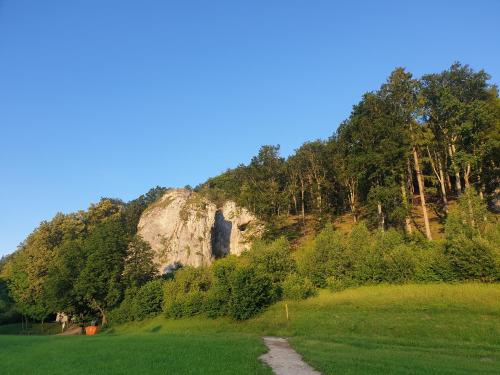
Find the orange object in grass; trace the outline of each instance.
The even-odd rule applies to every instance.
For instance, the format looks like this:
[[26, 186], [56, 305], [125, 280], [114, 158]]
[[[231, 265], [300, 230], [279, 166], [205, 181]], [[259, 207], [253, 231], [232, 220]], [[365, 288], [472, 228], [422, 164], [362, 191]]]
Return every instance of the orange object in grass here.
[[85, 326], [85, 331], [86, 335], [91, 336], [89, 335], [94, 335], [99, 332], [99, 327], [97, 326], [87, 326], [86, 328]]

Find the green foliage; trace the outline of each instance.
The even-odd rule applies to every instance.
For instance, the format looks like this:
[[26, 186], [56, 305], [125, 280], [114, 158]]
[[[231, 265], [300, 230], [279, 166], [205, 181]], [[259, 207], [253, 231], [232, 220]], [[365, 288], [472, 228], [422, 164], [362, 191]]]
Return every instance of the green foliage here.
[[135, 320], [135, 297], [139, 288], [130, 288], [125, 291], [125, 295], [120, 305], [109, 313], [109, 319], [112, 324], [120, 324], [131, 321]]
[[164, 293], [163, 310], [167, 317], [179, 317], [196, 315], [204, 311], [204, 303], [207, 291], [209, 290], [212, 282], [209, 270], [205, 268], [184, 267], [176, 271], [173, 279], [165, 282], [163, 293]]
[[30, 234], [5, 266], [3, 272], [8, 283], [10, 293], [15, 302], [18, 309], [21, 313], [34, 319], [41, 320], [51, 313], [52, 309], [47, 298], [49, 291], [47, 287], [50, 271], [57, 258], [57, 248], [65, 242], [70, 241], [82, 235], [85, 229], [84, 221], [81, 214], [72, 214], [68, 215], [58, 214], [49, 222], [42, 222], [38, 228]]
[[303, 276], [308, 276], [315, 286], [320, 287], [325, 287], [327, 278], [333, 276], [340, 278], [345, 277], [351, 274], [353, 270], [353, 264], [352, 260], [353, 254], [345, 244], [342, 234], [335, 231], [331, 226], [327, 226], [316, 238], [312, 248], [301, 260], [301, 271]]
[[445, 227], [445, 235], [447, 239], [451, 240], [456, 237], [460, 236], [464, 236], [468, 238], [472, 238], [484, 235], [487, 225], [489, 222], [489, 214], [487, 210], [486, 204], [482, 201], [478, 195], [473, 189], [469, 188], [459, 197], [457, 207], [449, 212]]
[[499, 224], [490, 223], [485, 205], [473, 190], [467, 189], [465, 193], [460, 197], [457, 207], [450, 213], [445, 227], [446, 247], [445, 253], [449, 259], [456, 278], [462, 280], [497, 281], [500, 277], [500, 251], [498, 245], [497, 236]]
[[450, 258], [446, 255], [444, 245], [443, 243], [432, 243], [417, 253], [418, 259], [415, 272], [415, 281], [422, 282], [441, 282], [439, 281], [449, 282], [455, 280], [456, 276], [452, 266]]
[[[298, 263], [298, 270], [303, 277], [310, 277], [315, 286], [328, 288], [334, 291], [340, 291], [353, 286], [376, 283], [405, 283], [413, 281], [426, 282], [465, 280], [496, 281], [499, 277], [499, 249], [492, 240], [497, 237], [497, 226], [488, 225], [482, 237], [468, 237], [460, 233], [471, 233], [470, 229], [460, 231], [445, 242], [428, 242], [416, 236], [407, 238], [395, 230], [369, 232], [364, 224], [357, 224], [348, 236], [335, 231], [330, 227], [325, 228], [316, 238], [313, 244], [299, 250]], [[448, 226], [456, 231], [457, 225]]]
[[212, 286], [207, 294], [206, 309], [207, 314], [211, 317], [225, 316], [229, 314], [229, 302], [232, 292], [232, 286], [233, 275], [236, 269], [241, 263], [241, 259], [231, 256], [215, 261], [211, 268], [213, 280]]
[[134, 320], [142, 320], [149, 317], [152, 317], [160, 313], [162, 310], [164, 291], [163, 293], [163, 280], [157, 279], [148, 282], [140, 287], [134, 299]]
[[66, 241], [56, 248], [56, 256], [49, 269], [48, 278], [45, 285], [46, 292], [45, 297], [50, 307], [52, 312], [63, 311], [70, 313], [81, 313], [86, 312], [86, 304], [82, 299], [75, 288], [75, 281], [80, 273], [85, 268], [86, 262], [86, 255], [83, 239], [77, 239], [70, 241]]
[[463, 235], [459, 235], [448, 242], [446, 250], [446, 254], [449, 258], [454, 272], [457, 278], [461, 280], [477, 280], [489, 282], [500, 280], [500, 271], [498, 259], [498, 247], [484, 239], [476, 237], [471, 239]]
[[237, 320], [245, 320], [255, 315], [271, 304], [275, 297], [272, 279], [268, 276], [259, 272], [253, 266], [241, 266], [236, 268], [231, 278], [231, 294], [228, 307], [228, 315]]
[[196, 315], [204, 313], [211, 317], [228, 316], [238, 320], [244, 320], [256, 314], [276, 300], [277, 294], [276, 285], [273, 284], [272, 277], [261, 271], [256, 264], [251, 264], [244, 259], [239, 259], [231, 256], [217, 261], [209, 268], [198, 268], [186, 267], [176, 271], [173, 279], [166, 281], [164, 287], [163, 311], [167, 317], [177, 318]]
[[127, 287], [138, 287], [151, 280], [157, 273], [157, 268], [154, 262], [154, 252], [148, 243], [138, 236], [134, 236], [128, 245], [124, 262], [123, 278], [124, 282]]
[[75, 290], [80, 299], [90, 304], [92, 308], [97, 310], [104, 316], [105, 310], [112, 308], [118, 305], [121, 300], [123, 291], [123, 287], [121, 283], [121, 279], [123, 272], [123, 264], [127, 249], [127, 241], [122, 227], [119, 221], [115, 220], [107, 220], [97, 225], [93, 231], [86, 239], [84, 243], [83, 250], [87, 257], [83, 267], [75, 282]]
[[20, 320], [20, 315], [16, 308], [14, 300], [10, 297], [8, 287], [6, 281], [0, 278], [0, 325], [3, 324], [12, 323]]
[[301, 276], [297, 274], [289, 274], [285, 279], [282, 286], [283, 290], [283, 298], [293, 300], [300, 300], [315, 296], [316, 294], [316, 289], [311, 281], [307, 278]]
[[[266, 236], [239, 260], [229, 257], [199, 271], [188, 268], [179, 271], [163, 288], [161, 299], [153, 281], [156, 271], [151, 248], [136, 235], [138, 221], [143, 211], [152, 205], [169, 205], [168, 201], [158, 201], [167, 189], [158, 187], [127, 203], [118, 199], [104, 198], [84, 211], [66, 215], [58, 213], [50, 222], [44, 222], [26, 238], [14, 255], [0, 262], [0, 272], [8, 287], [8, 295], [0, 289], [0, 315], [13, 310], [39, 321], [56, 311], [105, 314], [111, 309], [117, 320], [138, 319], [157, 313], [160, 299], [166, 314], [174, 317], [206, 313], [211, 316], [231, 316], [243, 320], [281, 297], [282, 292], [291, 299], [307, 293], [299, 288], [299, 277], [304, 281], [304, 288], [309, 289], [309, 280], [316, 287], [328, 287], [336, 291], [361, 284], [467, 280], [496, 281], [500, 276], [500, 228], [490, 215], [484, 202], [493, 197], [497, 188], [500, 142], [500, 99], [486, 72], [455, 62], [448, 70], [416, 79], [403, 68], [396, 68], [379, 89], [365, 94], [330, 139], [306, 142], [286, 159], [280, 156], [280, 146], [264, 145], [249, 164], [230, 169], [196, 188], [201, 194], [181, 211], [181, 216], [186, 219], [190, 209], [204, 206], [207, 197], [219, 205], [229, 198], [266, 220]], [[410, 202], [417, 186], [422, 197], [427, 197], [445, 223], [445, 242], [430, 243], [409, 232], [415, 222]], [[343, 235], [327, 225], [333, 216], [347, 213], [367, 224], [356, 224], [349, 235]], [[318, 235], [294, 255], [287, 240], [278, 237], [286, 234], [292, 241], [311, 232]], [[449, 196], [458, 197], [458, 207], [447, 213]], [[291, 224], [290, 214], [301, 218]], [[262, 295], [251, 302], [257, 292]], [[382, 229], [371, 233], [368, 229]]]
[[254, 266], [260, 273], [268, 275], [275, 284], [283, 282], [287, 275], [294, 272], [296, 269], [295, 261], [292, 256], [289, 242], [284, 238], [283, 237], [271, 242], [259, 241], [255, 242], [251, 250], [245, 254], [250, 260], [250, 264]]
[[338, 278], [334, 276], [329, 276], [326, 280], [326, 285], [329, 290], [335, 292], [339, 292], [352, 287], [358, 286], [359, 284], [357, 280], [349, 278]]
[[125, 297], [119, 307], [113, 310], [110, 314], [110, 320], [114, 323], [122, 323], [134, 320], [143, 320], [147, 318], [153, 317], [161, 313], [162, 309], [164, 292], [163, 289], [164, 281], [161, 279], [157, 279], [148, 282], [138, 288], [136, 287], [132, 287], [126, 290]]

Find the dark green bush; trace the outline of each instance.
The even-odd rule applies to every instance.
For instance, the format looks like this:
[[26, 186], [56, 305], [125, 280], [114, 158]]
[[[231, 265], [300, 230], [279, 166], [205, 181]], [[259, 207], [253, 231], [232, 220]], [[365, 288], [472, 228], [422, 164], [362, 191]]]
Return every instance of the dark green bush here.
[[348, 271], [344, 268], [349, 266], [349, 261], [343, 257], [346, 253], [343, 241], [342, 234], [333, 230], [331, 225], [319, 233], [310, 249], [306, 249], [305, 254], [301, 257], [300, 262], [301, 263], [299, 268], [302, 276], [310, 278], [310, 279], [316, 287], [325, 287], [327, 278], [335, 274], [344, 274]]
[[393, 248], [383, 251], [383, 255], [382, 259], [384, 270], [384, 281], [392, 283], [401, 283], [408, 282], [414, 279], [417, 261], [416, 256], [416, 252], [406, 244], [402, 243]]
[[162, 311], [163, 295], [163, 287], [164, 281], [160, 279], [148, 282], [141, 287], [140, 287], [135, 296], [133, 306], [133, 310], [134, 320], [141, 320], [158, 315]]
[[130, 288], [126, 290], [124, 299], [119, 306], [110, 312], [109, 317], [110, 322], [114, 324], [119, 324], [134, 320], [135, 296], [137, 292], [137, 288]]
[[205, 296], [211, 286], [212, 280], [211, 274], [207, 268], [203, 268], [185, 267], [175, 272], [174, 279], [165, 282], [163, 292], [163, 311], [169, 317], [175, 317], [190, 316], [198, 314], [204, 311], [205, 306]]
[[283, 282], [287, 275], [296, 271], [296, 264], [291, 254], [289, 242], [283, 237], [282, 237], [272, 242], [259, 241], [255, 243], [250, 251], [245, 254], [250, 260], [250, 263], [258, 269], [258, 271], [269, 276], [275, 284]]
[[495, 255], [496, 251], [494, 245], [482, 238], [474, 238], [470, 239], [463, 235], [460, 235], [448, 241], [445, 253], [449, 259], [453, 270], [457, 278], [461, 280], [476, 280], [490, 282], [499, 280], [500, 274], [497, 260]]
[[293, 300], [303, 300], [316, 295], [316, 289], [311, 281], [307, 278], [301, 276], [297, 274], [289, 274], [285, 279], [282, 285], [283, 294], [283, 298]]
[[428, 243], [427, 247], [417, 253], [418, 261], [415, 273], [415, 281], [422, 282], [452, 281], [456, 279], [456, 275], [453, 270], [449, 257], [444, 253], [444, 244], [437, 242], [432, 243]]
[[196, 315], [201, 313], [204, 311], [205, 305], [206, 293], [198, 291], [190, 291], [186, 293], [179, 294], [175, 300], [168, 306], [168, 310], [165, 311], [168, 317], [175, 318], [187, 317]]
[[17, 310], [14, 302], [10, 296], [8, 289], [7, 284], [4, 280], [0, 279], [0, 324], [5, 324], [17, 322], [21, 320], [21, 314]]
[[164, 281], [159, 279], [148, 282], [139, 288], [133, 287], [126, 290], [125, 297], [119, 307], [113, 310], [110, 314], [109, 319], [114, 323], [122, 323], [135, 320], [141, 320], [158, 315], [162, 311], [163, 293], [163, 287]]
[[450, 212], [445, 227], [446, 242], [445, 247], [445, 254], [449, 259], [456, 278], [460, 280], [477, 280], [490, 282], [499, 280], [500, 274], [500, 252], [498, 243], [500, 231], [499, 224], [490, 219], [487, 210], [486, 205], [472, 188], [468, 188], [459, 198], [457, 207]]
[[224, 316], [229, 314], [229, 302], [232, 291], [232, 276], [237, 267], [241, 264], [241, 259], [234, 256], [229, 256], [214, 262], [211, 268], [212, 274], [212, 286], [207, 294], [205, 303], [205, 310], [210, 317]]
[[231, 294], [228, 309], [229, 316], [237, 320], [245, 320], [255, 315], [271, 304], [275, 298], [275, 293], [272, 281], [270, 277], [259, 272], [253, 266], [241, 266], [236, 268], [231, 278]]

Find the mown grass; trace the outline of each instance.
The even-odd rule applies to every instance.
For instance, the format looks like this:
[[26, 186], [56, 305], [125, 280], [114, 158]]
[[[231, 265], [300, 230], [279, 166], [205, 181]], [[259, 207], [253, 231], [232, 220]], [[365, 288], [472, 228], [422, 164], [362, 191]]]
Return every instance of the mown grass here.
[[[168, 320], [162, 317], [115, 327], [97, 337], [0, 337], [0, 373], [5, 374], [79, 374], [85, 372], [94, 374], [173, 373], [227, 373], [250, 374], [269, 373], [269, 369], [262, 367], [256, 358], [265, 350], [260, 339], [261, 335], [276, 335], [288, 337], [292, 346], [312, 365], [325, 374], [497, 374], [500, 364], [500, 286], [484, 284], [460, 284], [452, 285], [436, 284], [430, 285], [377, 286], [357, 288], [338, 293], [323, 292], [317, 297], [306, 301], [278, 303], [256, 318], [240, 323], [224, 319], [211, 320], [203, 317], [175, 320]], [[67, 358], [56, 364], [59, 350], [63, 350]], [[289, 306], [290, 320], [285, 318], [285, 303]], [[36, 372], [27, 370], [36, 367]]]
[[176, 333], [166, 335], [153, 330], [140, 334], [116, 335], [103, 334], [91, 337], [79, 336], [67, 337], [21, 336], [0, 336], [0, 374], [5, 375], [43, 375], [47, 374], [58, 375], [103, 374], [101, 375], [127, 374], [271, 374], [271, 370], [258, 361], [258, 357], [265, 352], [265, 346], [255, 337], [233, 333], [223, 334], [199, 333], [195, 335]]

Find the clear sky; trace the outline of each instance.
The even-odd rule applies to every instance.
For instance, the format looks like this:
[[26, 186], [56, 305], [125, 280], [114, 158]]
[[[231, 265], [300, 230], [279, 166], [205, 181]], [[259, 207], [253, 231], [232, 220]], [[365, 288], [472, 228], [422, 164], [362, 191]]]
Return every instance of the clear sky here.
[[246, 163], [262, 144], [280, 144], [285, 156], [305, 141], [330, 136], [365, 91], [376, 89], [396, 66], [404, 66], [416, 75], [443, 70], [456, 60], [489, 72], [497, 84], [500, 76], [500, 1], [347, 1], [285, 0], [213, 1], [0, 0], [0, 255], [10, 252], [43, 220], [49, 219], [58, 211], [69, 212], [84, 208], [104, 196], [131, 200], [156, 185], [173, 186], [195, 185], [239, 163]]

